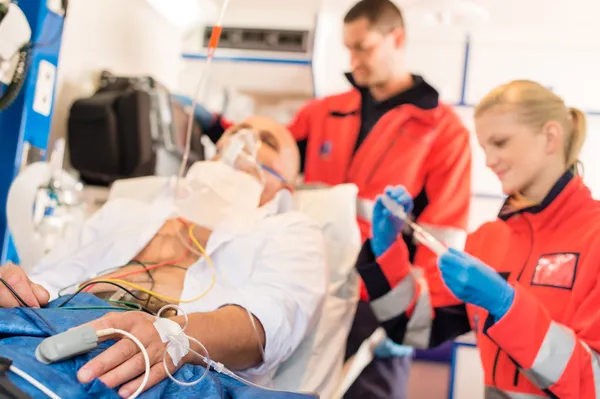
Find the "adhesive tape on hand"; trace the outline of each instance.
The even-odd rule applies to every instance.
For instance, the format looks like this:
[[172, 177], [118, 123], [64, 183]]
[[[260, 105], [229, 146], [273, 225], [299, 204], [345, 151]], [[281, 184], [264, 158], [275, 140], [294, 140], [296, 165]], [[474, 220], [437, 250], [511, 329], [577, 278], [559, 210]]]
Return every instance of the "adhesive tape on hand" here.
[[184, 357], [190, 352], [190, 345], [189, 340], [182, 330], [181, 326], [177, 323], [169, 319], [163, 318], [158, 318], [153, 324], [157, 331], [163, 343], [168, 342], [166, 349], [172, 360], [174, 365], [177, 366], [183, 357]]

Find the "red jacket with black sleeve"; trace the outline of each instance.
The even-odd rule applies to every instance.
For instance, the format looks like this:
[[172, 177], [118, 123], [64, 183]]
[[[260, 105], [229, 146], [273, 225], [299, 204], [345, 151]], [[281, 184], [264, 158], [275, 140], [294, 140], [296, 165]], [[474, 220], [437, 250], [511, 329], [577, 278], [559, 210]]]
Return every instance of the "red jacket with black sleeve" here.
[[386, 280], [382, 267], [391, 267], [395, 257], [394, 252], [405, 253], [400, 242], [378, 259], [374, 258], [368, 241], [364, 246], [357, 266], [371, 297], [371, 307], [391, 338], [397, 342], [423, 347], [432, 347], [473, 329], [475, 333], [484, 371], [487, 398], [507, 397], [532, 398], [600, 398], [600, 240], [600, 204], [591, 197], [591, 193], [579, 177], [567, 172], [556, 184], [545, 199], [538, 205], [512, 213], [502, 213], [498, 220], [484, 225], [467, 238], [466, 251], [492, 267], [515, 288], [514, 302], [504, 317], [495, 321], [484, 309], [459, 302], [444, 285], [435, 263], [428, 266], [423, 276], [415, 277], [409, 268], [403, 268], [404, 277], [395, 285]]
[[[363, 240], [370, 238], [372, 209], [375, 198], [389, 185], [403, 185], [415, 199], [414, 216], [418, 222], [445, 242], [461, 246], [464, 244], [471, 193], [471, 151], [469, 134], [451, 107], [439, 102], [437, 92], [419, 77], [415, 76], [415, 86], [410, 93], [403, 93], [398, 105], [393, 104], [394, 99], [374, 105], [371, 113], [382, 107], [387, 110], [376, 122], [365, 137], [359, 134], [368, 115], [364, 102], [365, 96], [364, 89], [357, 87], [345, 93], [311, 101], [298, 113], [289, 127], [297, 140], [307, 140], [305, 164], [305, 180], [309, 183], [324, 183], [330, 185], [353, 183], [359, 187], [358, 220]], [[396, 254], [395, 265], [383, 271], [394, 285], [401, 278], [397, 273], [399, 263], [419, 265], [431, 263], [433, 253], [407, 239], [406, 251]], [[363, 285], [361, 292], [362, 299], [368, 299]], [[405, 98], [412, 93], [411, 99]]]

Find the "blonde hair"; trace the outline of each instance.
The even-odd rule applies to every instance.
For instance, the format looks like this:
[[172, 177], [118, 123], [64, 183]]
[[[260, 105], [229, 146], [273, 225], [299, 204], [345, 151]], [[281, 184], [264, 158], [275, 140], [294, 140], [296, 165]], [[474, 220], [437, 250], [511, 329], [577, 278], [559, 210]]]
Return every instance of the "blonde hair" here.
[[[495, 88], [483, 98], [475, 109], [474, 116], [478, 118], [492, 109], [498, 107], [503, 107], [515, 112], [520, 121], [535, 130], [541, 130], [546, 123], [553, 121], [560, 123], [566, 133], [565, 142], [565, 150], [566, 169], [573, 169], [578, 175], [579, 155], [586, 137], [587, 127], [585, 114], [578, 109], [567, 107], [562, 99], [551, 91], [538, 83], [526, 80], [516, 80]], [[533, 204], [525, 199], [518, 192], [512, 196], [512, 205], [519, 208]]]

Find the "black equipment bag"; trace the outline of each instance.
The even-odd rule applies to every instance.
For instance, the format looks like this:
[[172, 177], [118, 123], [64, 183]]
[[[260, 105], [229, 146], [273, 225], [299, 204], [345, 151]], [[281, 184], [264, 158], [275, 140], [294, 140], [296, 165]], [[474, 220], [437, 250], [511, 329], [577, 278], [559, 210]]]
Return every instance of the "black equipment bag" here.
[[[92, 97], [76, 100], [70, 110], [68, 125], [68, 142], [71, 164], [80, 174], [83, 183], [107, 186], [119, 179], [152, 175], [156, 173], [157, 151], [162, 150], [181, 159], [181, 136], [179, 119], [185, 117], [171, 100], [169, 92], [150, 77], [131, 78], [117, 77], [106, 71], [102, 73], [100, 88]], [[195, 125], [194, 136], [198, 137], [202, 134]], [[202, 159], [197, 153], [190, 159]]]
[[156, 157], [149, 128], [149, 94], [139, 91], [132, 91], [128, 93], [116, 92], [98, 93], [89, 98], [76, 101], [71, 108], [68, 124], [68, 138], [71, 163], [75, 169], [79, 171], [84, 182], [92, 184], [107, 185], [120, 178], [150, 175], [154, 173]]

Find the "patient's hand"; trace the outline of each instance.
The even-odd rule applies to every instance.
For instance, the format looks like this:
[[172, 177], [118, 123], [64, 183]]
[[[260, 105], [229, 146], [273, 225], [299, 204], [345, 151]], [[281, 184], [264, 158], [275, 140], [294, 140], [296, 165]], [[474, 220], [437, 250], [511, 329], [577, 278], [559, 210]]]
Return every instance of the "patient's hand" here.
[[[23, 300], [28, 306], [38, 308], [47, 304], [50, 296], [47, 290], [41, 286], [30, 281], [24, 270], [20, 267], [10, 263], [0, 267], [0, 277], [6, 281]], [[0, 284], [0, 307], [7, 308], [18, 307], [22, 305], [4, 284]]]
[[[86, 383], [98, 377], [107, 386], [111, 388], [124, 384], [119, 391], [120, 397], [128, 397], [140, 386], [145, 372], [145, 363], [139, 348], [134, 342], [120, 335], [102, 337], [100, 340], [119, 339], [118, 342], [90, 361], [79, 370], [78, 375], [79, 382]], [[134, 335], [146, 347], [150, 361], [150, 376], [145, 391], [168, 377], [162, 365], [163, 354], [166, 349], [166, 344], [162, 342], [158, 333], [153, 325], [155, 317], [143, 312], [117, 312], [108, 314], [88, 324], [97, 331], [109, 328], [121, 329]], [[167, 355], [167, 362], [170, 372], [174, 373], [177, 368]]]

